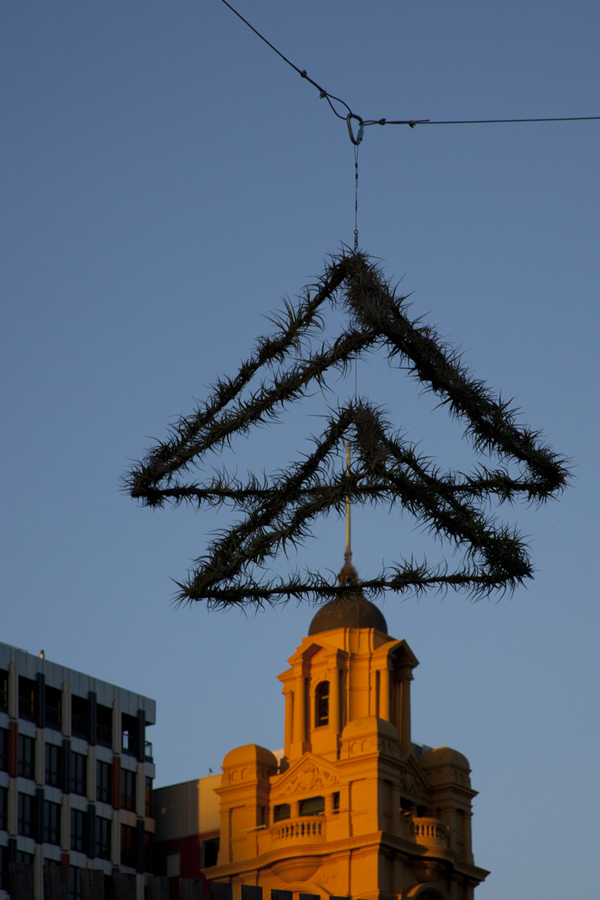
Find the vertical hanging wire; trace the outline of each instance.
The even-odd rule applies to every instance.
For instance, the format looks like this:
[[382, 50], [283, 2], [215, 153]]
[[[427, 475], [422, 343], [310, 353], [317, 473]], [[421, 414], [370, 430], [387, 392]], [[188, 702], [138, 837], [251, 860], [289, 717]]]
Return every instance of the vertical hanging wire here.
[[354, 253], [358, 252], [358, 179], [359, 175], [358, 164], [358, 156], [359, 146], [354, 144], [355, 177], [355, 217], [354, 240]]

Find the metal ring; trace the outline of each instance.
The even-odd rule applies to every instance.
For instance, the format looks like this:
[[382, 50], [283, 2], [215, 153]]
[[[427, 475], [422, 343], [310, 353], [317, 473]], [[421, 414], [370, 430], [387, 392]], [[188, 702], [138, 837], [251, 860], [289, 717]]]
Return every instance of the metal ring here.
[[[357, 146], [361, 143], [364, 133], [364, 120], [355, 114], [349, 113], [346, 118], [346, 120], [350, 138], [353, 144]], [[360, 123], [356, 139], [353, 133], [351, 121], [353, 119]]]

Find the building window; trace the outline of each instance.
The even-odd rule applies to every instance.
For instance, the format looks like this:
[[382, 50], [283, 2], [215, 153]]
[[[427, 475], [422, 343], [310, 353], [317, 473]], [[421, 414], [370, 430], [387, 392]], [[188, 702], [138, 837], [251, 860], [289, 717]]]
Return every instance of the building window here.
[[121, 827], [121, 865], [135, 868], [136, 864], [135, 843], [135, 838], [136, 828], [122, 824]]
[[35, 799], [32, 795], [20, 793], [18, 795], [18, 834], [27, 837], [34, 837], [34, 803]]
[[96, 796], [97, 801], [107, 803], [111, 803], [112, 775], [112, 764], [103, 761], [97, 760], [96, 767], [97, 773]]
[[291, 813], [290, 804], [281, 804], [275, 806], [273, 810], [273, 821], [276, 822], [281, 820], [290, 818]]
[[323, 681], [318, 684], [315, 691], [315, 727], [319, 727], [328, 725], [329, 719], [329, 682]]
[[340, 807], [340, 792], [335, 792], [332, 796], [332, 809], [333, 813], [339, 813]]
[[201, 868], [207, 868], [217, 865], [220, 843], [219, 837], [215, 837], [209, 839], [203, 840], [201, 846]]
[[82, 900], [81, 877], [81, 872], [80, 867], [70, 866], [70, 873], [69, 877], [70, 881], [69, 890], [69, 900]]
[[136, 804], [136, 772], [122, 768], [121, 771], [121, 808], [135, 812]]
[[45, 723], [47, 727], [61, 731], [61, 717], [62, 693], [59, 689], [46, 686], [45, 693]]
[[72, 735], [87, 740], [88, 738], [88, 699], [73, 695], [71, 701], [71, 727]]
[[8, 794], [8, 790], [4, 787], [0, 787], [0, 830], [7, 830], [7, 814]]
[[125, 714], [122, 714], [122, 749], [123, 753], [137, 757], [137, 744], [138, 722], [137, 717]]
[[35, 765], [35, 742], [33, 738], [19, 733], [18, 740], [18, 775], [28, 779], [34, 779]]
[[34, 865], [35, 855], [24, 851], [17, 850], [15, 857], [15, 862], [24, 864], [29, 865]]
[[70, 847], [72, 851], [85, 852], [85, 838], [86, 816], [85, 811], [71, 808], [71, 840]]
[[8, 890], [8, 847], [3, 845], [0, 848], [0, 889]]
[[61, 805], [50, 801], [44, 801], [43, 812], [43, 842], [52, 844], [60, 845]]
[[143, 836], [144, 845], [143, 850], [143, 868], [145, 872], [150, 872], [154, 871], [154, 862], [153, 845], [152, 840], [153, 836], [150, 832], [144, 831]]
[[0, 771], [8, 771], [8, 737], [9, 733], [7, 729], [0, 728]]
[[86, 796], [87, 792], [87, 756], [74, 752], [70, 752], [70, 792], [80, 795]]
[[111, 748], [112, 746], [112, 709], [97, 703], [97, 740], [98, 744]]
[[0, 668], [0, 709], [4, 710], [8, 710], [8, 671]]
[[106, 860], [110, 860], [111, 856], [111, 820], [96, 815], [95, 820], [94, 852], [95, 857]]
[[23, 676], [19, 676], [18, 681], [19, 703], [19, 716], [33, 721], [35, 716], [35, 700], [36, 682]]
[[323, 813], [325, 809], [325, 802], [324, 797], [320, 796], [309, 798], [300, 801], [300, 807], [299, 812], [300, 816], [314, 816]]
[[57, 745], [46, 743], [45, 746], [45, 785], [55, 787], [62, 787], [61, 782], [61, 772], [62, 748]]

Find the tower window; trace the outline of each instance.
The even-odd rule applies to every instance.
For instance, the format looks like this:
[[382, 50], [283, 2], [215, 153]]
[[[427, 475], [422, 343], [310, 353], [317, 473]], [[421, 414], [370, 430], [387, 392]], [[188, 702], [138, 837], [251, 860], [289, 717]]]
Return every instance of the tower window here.
[[300, 816], [315, 816], [324, 813], [325, 809], [325, 799], [321, 795], [316, 797], [308, 798], [300, 801], [300, 807], [299, 812]]
[[329, 721], [329, 682], [323, 681], [318, 684], [315, 691], [315, 727], [328, 725]]
[[290, 804], [279, 804], [274, 807], [273, 812], [273, 821], [275, 822], [290, 818], [291, 813]]

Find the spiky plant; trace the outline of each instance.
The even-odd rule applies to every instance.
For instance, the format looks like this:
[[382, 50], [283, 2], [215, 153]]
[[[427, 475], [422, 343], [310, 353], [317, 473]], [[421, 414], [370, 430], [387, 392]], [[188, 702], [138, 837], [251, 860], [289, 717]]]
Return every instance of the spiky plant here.
[[[459, 568], [404, 562], [387, 567], [376, 577], [360, 581], [357, 587], [372, 594], [452, 588], [465, 590], [475, 596], [513, 589], [533, 575], [526, 546], [516, 530], [497, 524], [485, 507], [490, 498], [501, 503], [519, 498], [540, 503], [560, 493], [568, 474], [565, 462], [540, 441], [539, 433], [516, 425], [515, 411], [491, 394], [482, 382], [471, 377], [456, 351], [443, 343], [431, 327], [408, 318], [405, 297], [397, 296], [377, 265], [362, 252], [344, 252], [332, 260], [317, 283], [275, 320], [276, 333], [259, 339], [251, 357], [241, 365], [235, 377], [219, 379], [204, 403], [191, 416], [181, 417], [168, 434], [126, 477], [126, 488], [132, 497], [151, 507], [187, 502], [198, 508], [232, 504], [243, 517], [210, 544], [205, 555], [196, 560], [186, 583], [178, 583], [180, 601], [204, 601], [211, 607], [259, 605], [292, 598], [326, 600], [346, 590], [314, 572], [293, 573], [286, 579], [266, 576], [269, 560], [306, 539], [316, 518], [333, 510], [342, 512], [347, 498], [355, 505], [382, 502], [408, 510], [435, 535], [450, 542], [463, 553]], [[276, 418], [283, 408], [305, 396], [316, 385], [324, 387], [331, 372], [344, 371], [352, 361], [378, 349], [399, 362], [460, 421], [477, 454], [496, 461], [493, 466], [479, 463], [470, 475], [442, 473], [393, 430], [379, 408], [364, 399], [354, 399], [332, 411], [312, 453], [286, 472], [260, 478], [251, 475], [246, 483], [223, 472], [203, 484], [187, 478], [209, 452], [222, 452], [234, 438]], [[348, 326], [334, 341], [324, 339], [316, 350], [309, 339], [324, 329], [323, 309], [327, 303], [346, 311]], [[336, 472], [331, 459], [345, 442], [352, 444], [352, 469]]]

